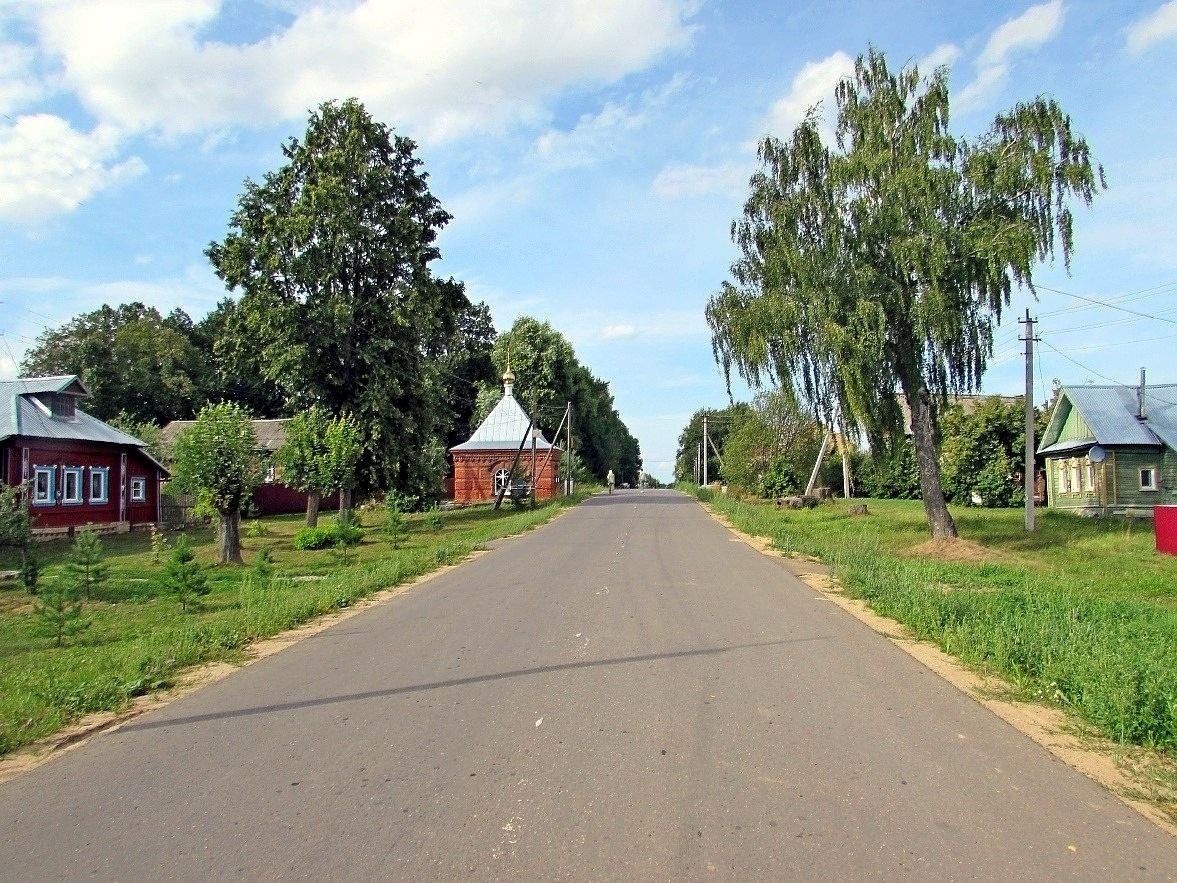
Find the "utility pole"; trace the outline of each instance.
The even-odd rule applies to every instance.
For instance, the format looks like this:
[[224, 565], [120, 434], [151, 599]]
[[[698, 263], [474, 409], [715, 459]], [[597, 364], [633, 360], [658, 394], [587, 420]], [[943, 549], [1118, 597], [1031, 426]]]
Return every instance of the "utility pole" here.
[[572, 435], [571, 422], [572, 418], [571, 401], [566, 401], [566, 417], [567, 425], [566, 432], [567, 464], [565, 472], [565, 477], [566, 495], [571, 496], [573, 490], [572, 467], [573, 469], [572, 456]]
[[1032, 533], [1035, 529], [1035, 506], [1034, 501], [1035, 479], [1035, 415], [1033, 399], [1033, 345], [1035, 340], [1034, 331], [1035, 320], [1031, 318], [1027, 307], [1025, 317], [1018, 322], [1026, 326], [1025, 336], [1020, 338], [1026, 342], [1025, 355], [1025, 390], [1024, 394], [1025, 426], [1024, 479], [1025, 509], [1025, 530]]
[[703, 440], [702, 441], [702, 457], [703, 485], [705, 488], [708, 484], [708, 448], [707, 450], [708, 434], [707, 417], [705, 413], [702, 419]]

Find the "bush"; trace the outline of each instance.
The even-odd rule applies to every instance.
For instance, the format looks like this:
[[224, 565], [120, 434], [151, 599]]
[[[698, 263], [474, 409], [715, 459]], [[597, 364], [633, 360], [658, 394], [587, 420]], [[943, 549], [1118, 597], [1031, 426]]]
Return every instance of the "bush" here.
[[363, 534], [362, 529], [349, 524], [330, 526], [304, 527], [299, 530], [293, 540], [293, 545], [297, 548], [303, 550], [315, 550], [343, 545], [348, 546], [357, 544], [362, 540]]
[[801, 481], [792, 465], [783, 457], [777, 457], [772, 463], [768, 471], [760, 478], [758, 491], [762, 497], [769, 498], [793, 495], [801, 489]]

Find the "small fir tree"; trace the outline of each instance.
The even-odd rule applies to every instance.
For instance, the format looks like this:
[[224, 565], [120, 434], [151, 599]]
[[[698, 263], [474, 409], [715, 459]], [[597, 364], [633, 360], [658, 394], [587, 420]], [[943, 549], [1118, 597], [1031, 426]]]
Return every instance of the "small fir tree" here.
[[398, 548], [406, 532], [406, 527], [399, 498], [395, 493], [389, 493], [386, 498], [386, 519], [382, 529], [385, 537], [392, 549]]
[[187, 612], [190, 605], [197, 606], [200, 598], [206, 596], [210, 591], [204, 569], [196, 559], [186, 536], [182, 534], [176, 542], [162, 575], [163, 588], [177, 598], [183, 611]]
[[62, 647], [65, 638], [72, 637], [87, 629], [91, 623], [83, 617], [82, 604], [76, 587], [67, 580], [56, 580], [42, 590], [37, 599], [35, 611], [39, 618], [42, 632], [53, 638], [55, 646]]
[[40, 571], [40, 561], [31, 548], [26, 548], [23, 552], [21, 565], [18, 571], [18, 579], [30, 595], [36, 595]]
[[63, 579], [89, 602], [109, 577], [109, 569], [104, 560], [104, 554], [101, 540], [95, 531], [87, 528], [78, 533], [64, 568]]

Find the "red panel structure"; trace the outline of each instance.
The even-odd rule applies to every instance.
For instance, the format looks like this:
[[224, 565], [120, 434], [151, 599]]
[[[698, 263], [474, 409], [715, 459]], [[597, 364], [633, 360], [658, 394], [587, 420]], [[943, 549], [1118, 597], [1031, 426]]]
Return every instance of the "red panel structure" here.
[[1159, 505], [1154, 507], [1154, 522], [1156, 550], [1168, 554], [1177, 555], [1177, 505]]

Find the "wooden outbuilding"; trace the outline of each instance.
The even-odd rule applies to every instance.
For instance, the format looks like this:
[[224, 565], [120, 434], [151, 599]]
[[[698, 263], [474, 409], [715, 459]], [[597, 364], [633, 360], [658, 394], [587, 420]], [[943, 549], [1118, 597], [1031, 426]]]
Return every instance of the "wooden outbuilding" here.
[[[450, 449], [453, 463], [453, 499], [460, 504], [483, 502], [495, 499], [499, 491], [511, 481], [526, 484], [528, 492], [533, 485], [537, 500], [550, 499], [556, 495], [562, 451], [547, 440], [536, 425], [530, 435], [531, 419], [513, 396], [514, 375], [509, 370], [504, 375], [504, 395], [467, 441]], [[517, 458], [518, 462], [513, 479], [511, 469]], [[533, 453], [535, 466], [532, 470]]]

